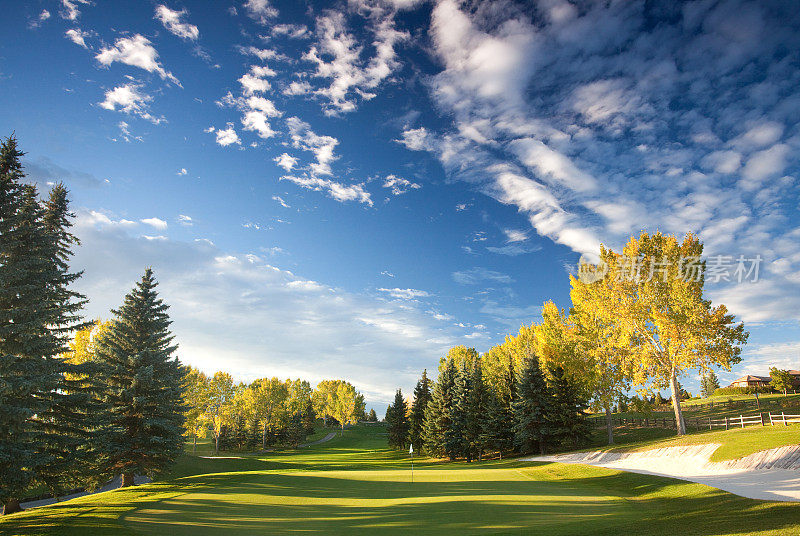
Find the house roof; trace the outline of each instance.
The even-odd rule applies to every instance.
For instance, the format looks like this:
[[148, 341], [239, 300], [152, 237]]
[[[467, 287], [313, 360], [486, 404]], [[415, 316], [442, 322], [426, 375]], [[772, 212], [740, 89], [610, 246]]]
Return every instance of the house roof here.
[[747, 375], [734, 380], [733, 384], [734, 383], [739, 382], [743, 382], [748, 381], [746, 382], [755, 381], [764, 381], [768, 382], [772, 379], [770, 377], [760, 376]]

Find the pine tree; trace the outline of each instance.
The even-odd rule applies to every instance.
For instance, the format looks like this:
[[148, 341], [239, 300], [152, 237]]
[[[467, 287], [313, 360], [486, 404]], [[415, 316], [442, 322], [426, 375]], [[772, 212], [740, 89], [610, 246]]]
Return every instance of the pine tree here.
[[586, 442], [590, 434], [590, 427], [585, 411], [588, 406], [576, 385], [566, 373], [562, 367], [556, 367], [551, 370], [549, 388], [552, 394], [552, 407], [547, 416], [550, 432], [554, 441], [558, 441], [563, 445], [571, 447], [577, 447]]
[[377, 415], [374, 409], [375, 408], [371, 408], [368, 415], [367, 420], [370, 422], [377, 422]]
[[68, 192], [61, 183], [51, 189], [48, 199], [44, 204], [43, 227], [47, 239], [43, 256], [49, 260], [50, 268], [45, 286], [49, 290], [46, 310], [50, 313], [48, 323], [58, 357], [50, 361], [56, 386], [48, 392], [48, 409], [40, 415], [46, 432], [40, 445], [49, 461], [37, 471], [37, 479], [48, 487], [52, 494], [58, 496], [75, 487], [94, 487], [100, 484], [99, 473], [95, 464], [98, 456], [97, 434], [99, 406], [97, 397], [99, 386], [92, 378], [98, 375], [96, 363], [77, 364], [64, 359], [69, 335], [88, 326], [79, 313], [88, 301], [83, 295], [69, 288], [83, 273], [70, 271], [69, 264], [73, 246], [79, 245], [79, 240], [70, 231], [72, 215], [69, 210]]
[[422, 376], [418, 381], [414, 390], [414, 398], [411, 409], [410, 426], [410, 442], [417, 446], [417, 450], [421, 451], [424, 447], [423, 432], [423, 428], [425, 416], [425, 411], [431, 399], [430, 384], [426, 370], [423, 370]]
[[706, 398], [713, 395], [716, 390], [720, 388], [719, 381], [714, 371], [710, 370], [701, 374], [701, 394], [703, 398]]
[[91, 397], [74, 392], [77, 387], [65, 383], [67, 371], [80, 372], [80, 368], [71, 368], [56, 356], [65, 350], [68, 333], [81, 326], [79, 312], [86, 299], [67, 288], [80, 274], [69, 274], [68, 261], [75, 238], [69, 232], [69, 216], [66, 190], [61, 186], [55, 187], [46, 206], [40, 203], [35, 186], [20, 183], [23, 177], [21, 156], [14, 137], [8, 137], [0, 148], [0, 357], [0, 412], [3, 416], [0, 432], [0, 494], [5, 514], [18, 510], [17, 496], [36, 479], [57, 493], [75, 480], [86, 434], [86, 416], [91, 414], [85, 403]]
[[182, 401], [183, 369], [178, 359], [173, 356], [176, 349], [169, 328], [168, 306], [157, 296], [155, 279], [149, 267], [135, 288], [125, 297], [123, 305], [112, 313], [117, 316], [111, 327], [98, 343], [98, 356], [104, 367], [108, 389], [104, 397], [109, 412], [103, 439], [103, 446], [109, 471], [123, 474], [123, 486], [131, 485], [135, 474], [153, 475], [167, 468], [182, 451], [183, 406]]
[[481, 460], [485, 449], [485, 432], [487, 417], [487, 391], [483, 379], [481, 361], [476, 359], [470, 372], [470, 390], [467, 397], [467, 419], [465, 431], [465, 445], [467, 449], [467, 456], [468, 460], [476, 459]]
[[450, 426], [450, 415], [453, 389], [456, 372], [454, 362], [450, 359], [442, 369], [432, 391], [431, 400], [426, 408], [423, 429], [423, 440], [426, 452], [431, 455], [440, 457], [446, 455], [445, 442], [445, 432]]
[[394, 402], [387, 411], [388, 435], [388, 440], [390, 447], [399, 448], [403, 448], [408, 444], [409, 422], [407, 415], [407, 404], [402, 395], [402, 391], [398, 388]]
[[0, 147], [0, 394], [0, 490], [4, 514], [20, 511], [18, 498], [31, 483], [37, 467], [42, 464], [36, 449], [40, 435], [31, 425], [33, 417], [46, 409], [41, 393], [46, 392], [48, 387], [45, 352], [38, 343], [38, 333], [43, 333], [45, 320], [38, 307], [42, 297], [31, 284], [34, 270], [38, 268], [35, 262], [31, 263], [24, 241], [30, 237], [31, 215], [23, 213], [24, 187], [19, 181], [22, 177], [21, 157], [25, 154], [18, 150], [15, 138], [9, 136]]
[[472, 387], [469, 371], [462, 365], [456, 371], [452, 393], [452, 399], [450, 409], [450, 419], [449, 424], [444, 433], [444, 444], [445, 452], [452, 461], [463, 456], [470, 462], [472, 458], [467, 438], [467, 432], [469, 425], [469, 404]]
[[551, 433], [548, 425], [547, 416], [552, 406], [550, 394], [540, 367], [538, 357], [530, 353], [524, 363], [517, 388], [517, 397], [514, 404], [515, 424], [515, 446], [523, 453], [529, 453], [538, 450], [541, 454], [545, 454]]

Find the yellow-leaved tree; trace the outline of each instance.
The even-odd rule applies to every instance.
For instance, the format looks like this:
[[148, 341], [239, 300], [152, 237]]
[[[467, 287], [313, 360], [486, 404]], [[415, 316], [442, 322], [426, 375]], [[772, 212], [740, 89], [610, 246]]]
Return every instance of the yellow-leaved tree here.
[[608, 267], [608, 273], [596, 285], [597, 298], [594, 302], [596, 314], [601, 322], [614, 325], [621, 339], [629, 343], [626, 358], [633, 383], [647, 390], [670, 388], [678, 435], [684, 435], [686, 430], [680, 403], [679, 376], [693, 369], [704, 370], [719, 366], [729, 371], [731, 365], [740, 361], [741, 345], [745, 344], [748, 336], [742, 323], [736, 324], [724, 305], [713, 306], [704, 296], [705, 264], [702, 260], [703, 246], [697, 237], [688, 233], [680, 243], [674, 235], [642, 232], [639, 237], [632, 237], [619, 254], [601, 246], [601, 261]]
[[570, 294], [572, 305], [569, 318], [573, 328], [572, 334], [575, 339], [576, 351], [583, 359], [583, 376], [591, 397], [592, 406], [596, 410], [603, 410], [605, 414], [608, 444], [613, 444], [614, 438], [611, 411], [615, 402], [630, 389], [631, 363], [629, 356], [630, 341], [628, 332], [619, 328], [619, 323], [611, 316], [602, 314], [603, 302], [608, 293], [604, 286], [609, 284], [609, 280], [598, 281], [593, 284], [571, 276], [570, 280], [571, 286]]

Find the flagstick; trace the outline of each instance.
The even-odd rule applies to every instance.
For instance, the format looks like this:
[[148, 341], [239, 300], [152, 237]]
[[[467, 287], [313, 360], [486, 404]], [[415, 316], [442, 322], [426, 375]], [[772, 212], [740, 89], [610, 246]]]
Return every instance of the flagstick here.
[[411, 456], [411, 483], [413, 483], [413, 457], [414, 453], [413, 448], [413, 444], [410, 444], [409, 453]]

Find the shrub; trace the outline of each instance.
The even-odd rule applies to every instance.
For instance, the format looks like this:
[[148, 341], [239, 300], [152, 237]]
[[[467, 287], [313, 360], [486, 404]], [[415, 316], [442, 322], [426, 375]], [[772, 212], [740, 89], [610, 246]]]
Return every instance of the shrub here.
[[726, 395], [749, 395], [757, 393], [771, 393], [775, 391], [769, 386], [750, 386], [748, 387], [726, 387], [717, 389], [713, 392], [715, 396]]

